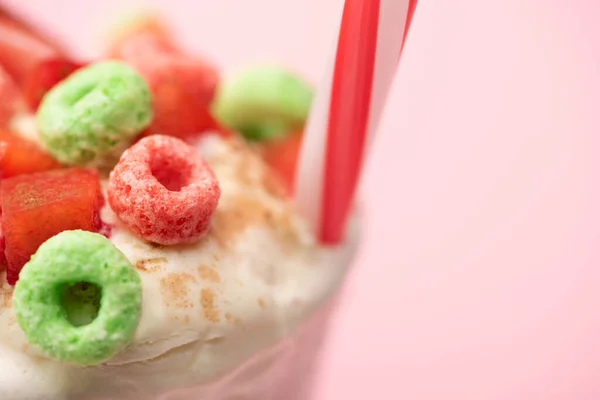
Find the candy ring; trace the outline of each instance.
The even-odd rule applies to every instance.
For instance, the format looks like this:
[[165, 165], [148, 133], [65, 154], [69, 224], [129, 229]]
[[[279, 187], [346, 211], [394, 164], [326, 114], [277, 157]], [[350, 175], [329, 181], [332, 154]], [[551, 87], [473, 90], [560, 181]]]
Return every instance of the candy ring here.
[[30, 344], [48, 357], [61, 362], [85, 366], [99, 364], [109, 359], [124, 348], [132, 339], [140, 319], [142, 304], [142, 290], [141, 279], [127, 258], [111, 244], [109, 240], [100, 234], [77, 230], [62, 232], [43, 243], [22, 270], [13, 294], [15, 315]]
[[212, 107], [213, 116], [226, 126], [239, 132], [251, 140], [263, 140], [281, 137], [287, 133], [301, 128], [307, 119], [313, 96], [312, 88], [303, 80], [291, 72], [279, 67], [256, 66], [229, 77], [225, 77], [218, 88]]
[[124, 152], [119, 162], [110, 175], [107, 190], [107, 195], [110, 206], [122, 222], [138, 235], [151, 242], [166, 245], [195, 242], [201, 239], [208, 230], [220, 197], [220, 189], [216, 178], [210, 168], [193, 148], [181, 140], [173, 137], [161, 135], [152, 135], [142, 139]]
[[37, 119], [39, 134], [48, 151], [58, 160], [65, 164], [74, 165], [87, 163], [108, 154], [119, 145], [129, 141], [150, 124], [152, 117], [151, 97], [148, 86], [142, 77], [130, 67], [118, 61], [105, 61], [80, 69], [49, 91], [43, 99], [37, 114]]

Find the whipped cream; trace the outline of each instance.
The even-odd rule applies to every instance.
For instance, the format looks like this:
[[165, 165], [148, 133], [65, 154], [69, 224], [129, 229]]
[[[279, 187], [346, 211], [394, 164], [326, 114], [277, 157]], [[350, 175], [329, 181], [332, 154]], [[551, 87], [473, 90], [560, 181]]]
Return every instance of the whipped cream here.
[[[127, 348], [102, 365], [84, 368], [67, 365], [47, 359], [30, 346], [16, 321], [12, 307], [12, 289], [1, 275], [0, 304], [0, 400], [137, 399], [186, 399], [208, 394], [209, 399], [266, 399], [260, 395], [272, 381], [273, 370], [285, 355], [297, 354], [301, 342], [305, 343], [303, 351], [310, 353], [311, 338], [324, 324], [304, 322], [325, 313], [327, 301], [343, 279], [355, 248], [356, 232], [351, 228], [347, 244], [334, 248], [321, 248], [281, 191], [281, 187], [256, 154], [240, 141], [207, 133], [197, 143], [195, 147], [213, 169], [221, 186], [221, 199], [208, 236], [200, 242], [188, 245], [160, 246], [145, 242], [122, 225], [107, 205], [101, 212], [102, 220], [113, 225], [110, 241], [124, 253], [139, 272], [143, 285], [143, 312], [134, 339]], [[30, 120], [22, 119], [15, 124], [24, 136], [32, 137]], [[290, 360], [288, 366], [300, 364]]]

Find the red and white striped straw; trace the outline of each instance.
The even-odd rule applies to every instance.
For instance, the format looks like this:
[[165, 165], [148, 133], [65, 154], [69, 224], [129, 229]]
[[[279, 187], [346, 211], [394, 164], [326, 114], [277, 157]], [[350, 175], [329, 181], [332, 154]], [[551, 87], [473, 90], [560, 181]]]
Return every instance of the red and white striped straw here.
[[359, 180], [365, 149], [376, 131], [395, 72], [416, 5], [417, 0], [346, 0], [342, 17], [336, 49], [317, 92], [307, 125], [299, 158], [296, 185], [296, 202], [301, 213], [306, 217], [323, 244], [335, 244], [341, 242]]

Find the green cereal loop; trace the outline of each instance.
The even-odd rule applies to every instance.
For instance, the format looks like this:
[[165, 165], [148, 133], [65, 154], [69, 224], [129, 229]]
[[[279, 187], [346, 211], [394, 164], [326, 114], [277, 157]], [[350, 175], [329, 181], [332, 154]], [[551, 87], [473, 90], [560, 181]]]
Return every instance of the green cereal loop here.
[[313, 91], [309, 84], [293, 73], [281, 67], [258, 65], [224, 79], [219, 86], [212, 107], [213, 116], [227, 127], [237, 130], [249, 140], [265, 140], [279, 137], [303, 126], [310, 110], [313, 96]]
[[149, 88], [142, 76], [124, 63], [116, 61], [103, 61], [78, 70], [50, 90], [43, 99], [37, 113], [37, 122], [39, 134], [48, 151], [60, 162], [70, 165], [81, 165], [100, 158], [109, 153], [119, 145], [132, 139], [141, 131], [150, 124], [152, 117], [152, 102]]
[[[19, 324], [31, 344], [48, 357], [61, 362], [83, 366], [96, 365], [109, 359], [124, 348], [132, 340], [140, 319], [142, 306], [142, 286], [140, 277], [126, 257], [112, 245], [108, 239], [99, 234], [78, 230], [62, 232], [43, 243], [22, 270], [13, 294], [15, 315]], [[101, 288], [100, 306], [97, 316], [87, 325], [77, 326], [70, 323], [61, 301], [64, 289], [79, 282], [88, 282]]]

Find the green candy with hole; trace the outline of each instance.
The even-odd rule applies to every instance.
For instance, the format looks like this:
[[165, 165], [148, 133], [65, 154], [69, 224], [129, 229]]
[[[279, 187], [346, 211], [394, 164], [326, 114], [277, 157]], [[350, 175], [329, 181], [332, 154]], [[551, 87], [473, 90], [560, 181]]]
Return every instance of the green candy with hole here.
[[280, 138], [291, 132], [302, 128], [305, 123], [309, 113], [313, 97], [313, 89], [305, 80], [285, 68], [274, 66], [257, 65], [224, 78], [217, 89], [216, 95], [211, 108], [213, 116], [224, 125], [241, 133], [248, 140], [260, 141]]
[[80, 230], [62, 232], [44, 242], [23, 269], [14, 290], [13, 303], [18, 323], [31, 344], [46, 356], [57, 361], [82, 366], [96, 365], [106, 361], [125, 348], [133, 338], [141, 317], [142, 305], [142, 283], [138, 273], [125, 256], [105, 237], [99, 234]]
[[120, 61], [103, 61], [88, 66], [77, 71], [51, 89], [44, 97], [37, 113], [37, 124], [40, 137], [47, 150], [59, 161], [68, 165], [81, 165], [88, 164], [110, 154], [128, 143], [151, 123], [152, 117], [152, 102], [150, 90], [143, 77], [130, 67]]

